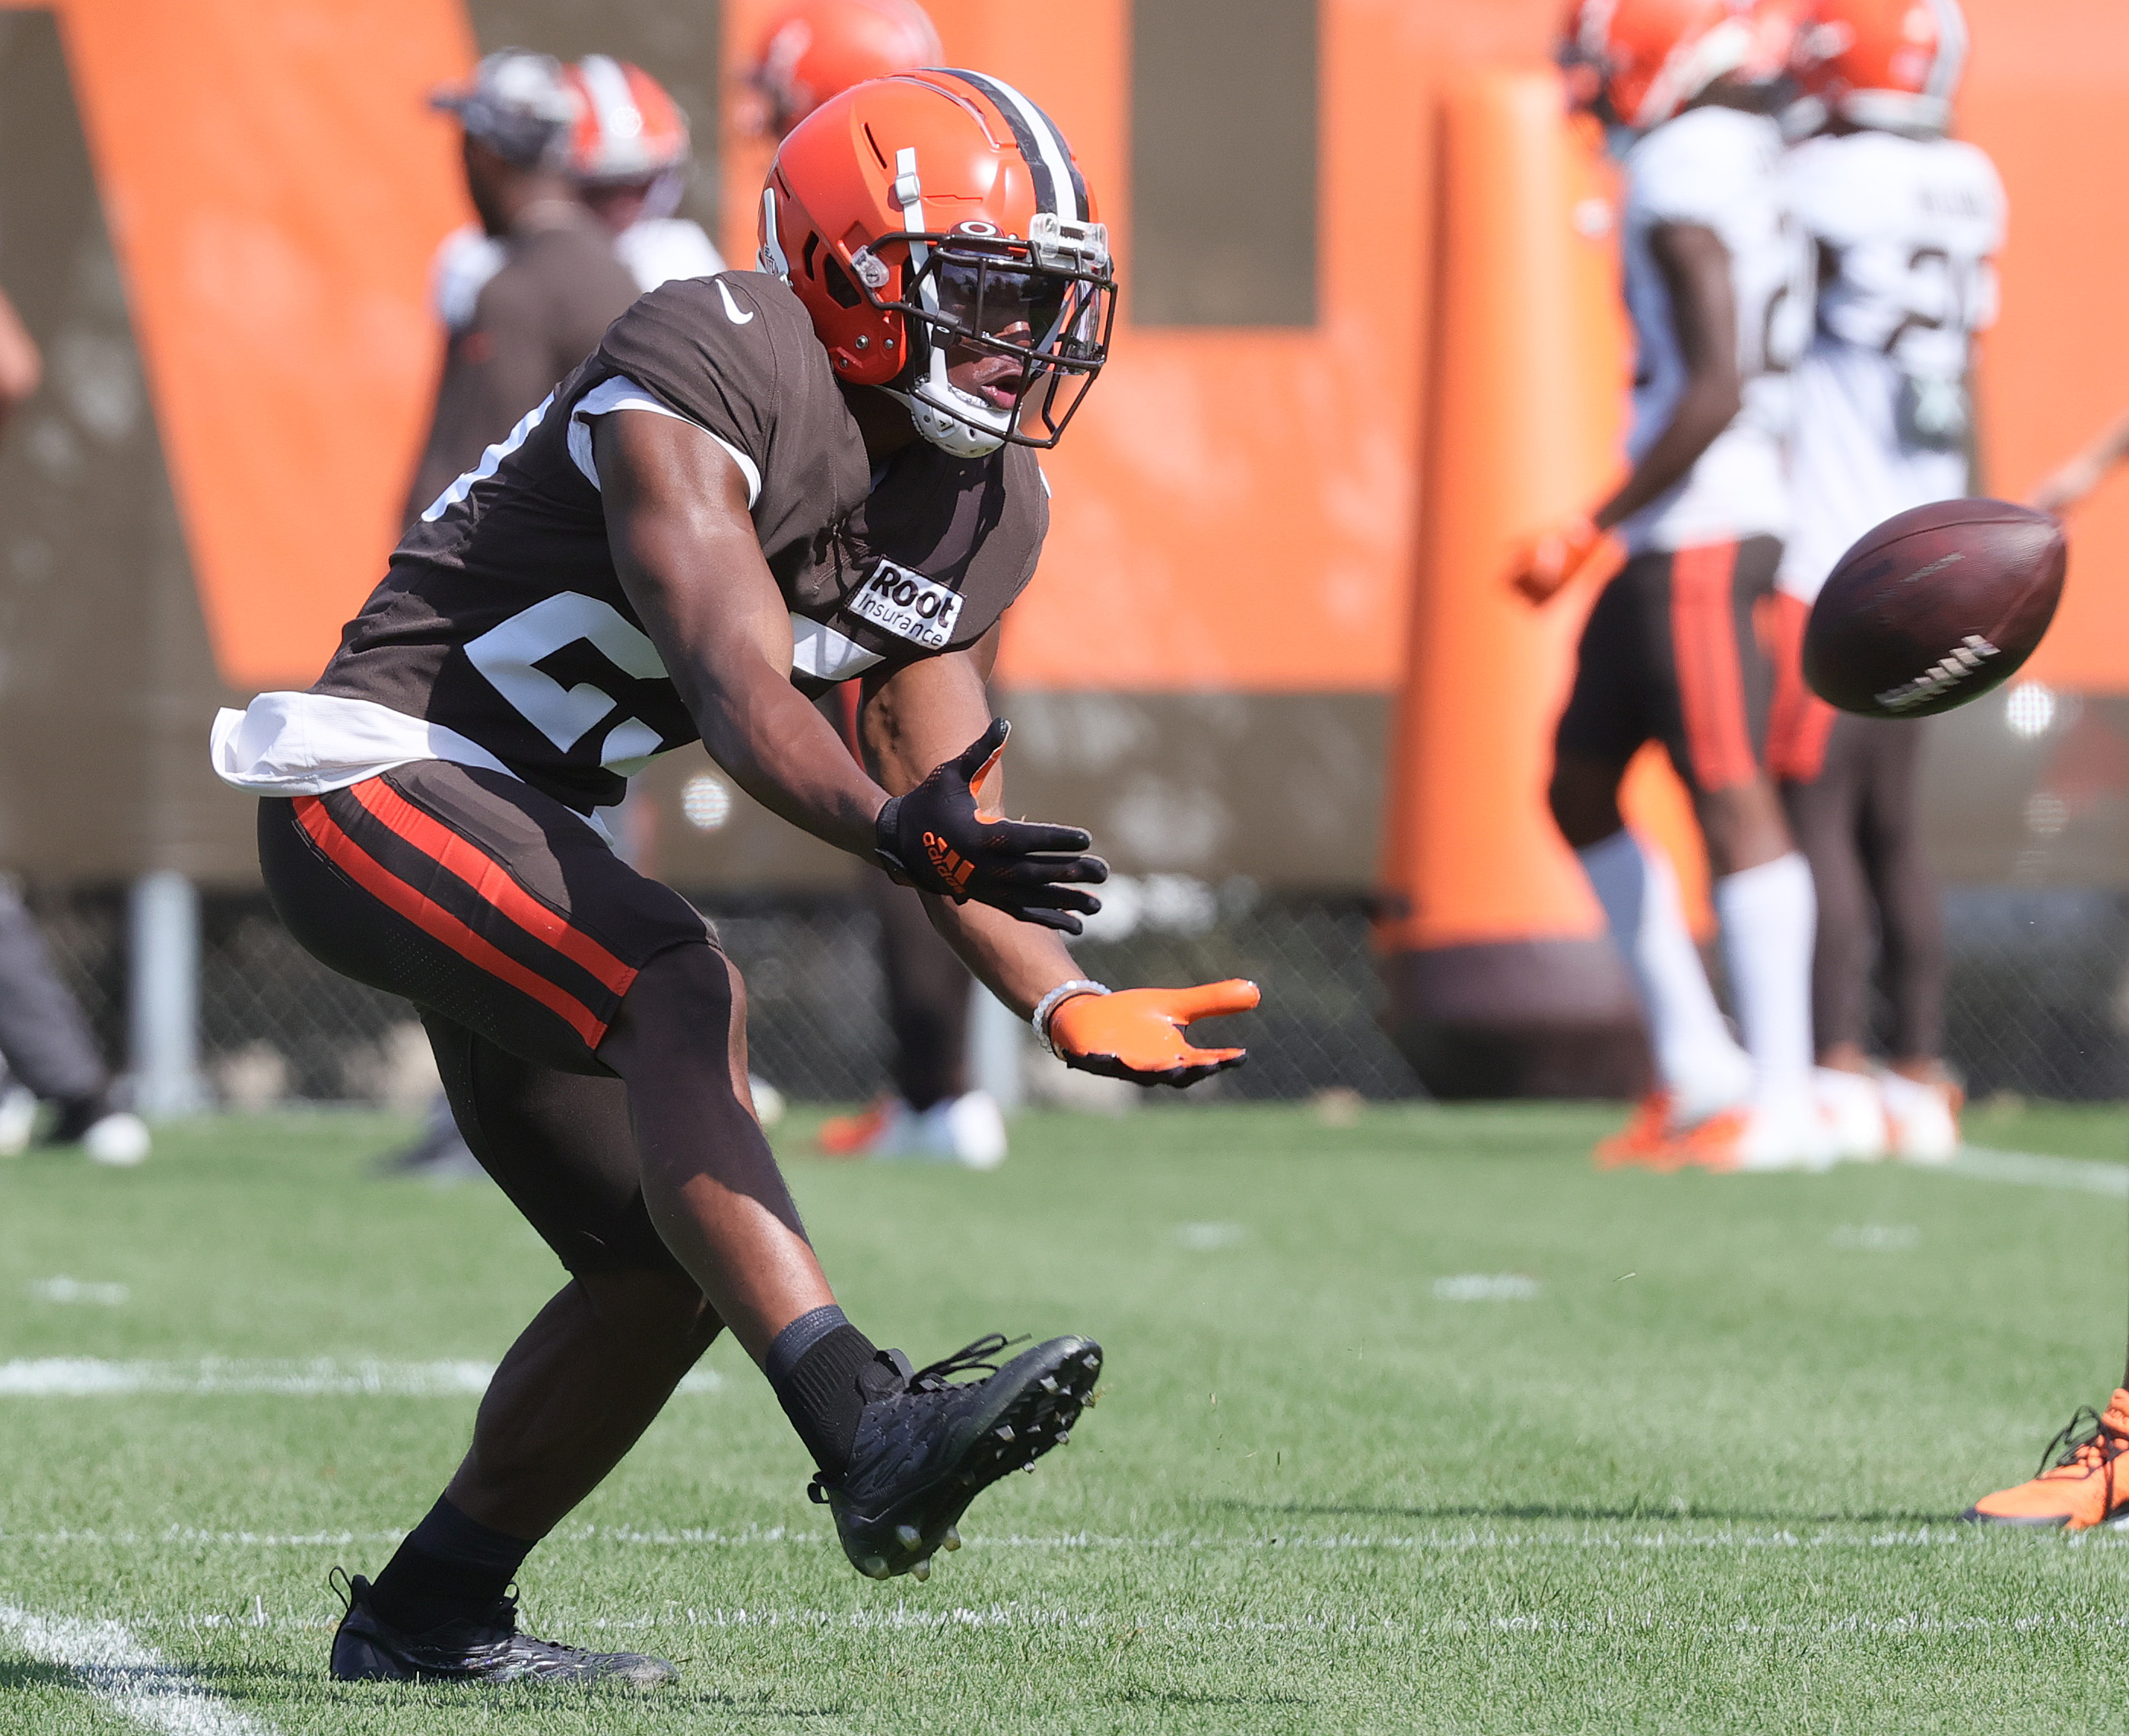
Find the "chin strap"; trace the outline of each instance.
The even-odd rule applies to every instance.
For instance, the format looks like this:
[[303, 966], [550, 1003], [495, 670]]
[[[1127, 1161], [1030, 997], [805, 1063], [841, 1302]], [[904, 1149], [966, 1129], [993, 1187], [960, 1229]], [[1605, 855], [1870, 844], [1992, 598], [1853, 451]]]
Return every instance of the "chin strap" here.
[[921, 437], [958, 459], [984, 458], [999, 450], [1005, 444], [1003, 435], [989, 432], [942, 409], [931, 401], [909, 392], [888, 388], [889, 393], [905, 405]]

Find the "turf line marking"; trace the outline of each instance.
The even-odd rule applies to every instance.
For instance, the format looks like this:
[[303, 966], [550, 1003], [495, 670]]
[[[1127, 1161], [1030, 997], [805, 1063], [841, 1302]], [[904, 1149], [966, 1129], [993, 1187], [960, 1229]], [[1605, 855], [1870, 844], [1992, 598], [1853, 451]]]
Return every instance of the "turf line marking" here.
[[[0, 1362], [0, 1398], [63, 1398], [141, 1395], [431, 1397], [478, 1396], [485, 1391], [495, 1370], [493, 1364], [468, 1361], [405, 1362], [376, 1360], [268, 1360], [209, 1357], [190, 1362], [119, 1362], [84, 1357], [57, 1357]], [[722, 1378], [714, 1370], [698, 1369], [681, 1381], [679, 1392], [697, 1394], [716, 1391]]]
[[[1178, 1532], [1144, 1535], [1093, 1533], [970, 1535], [969, 1548], [1079, 1552], [1242, 1551], [1309, 1555], [1368, 1552], [1452, 1554], [1598, 1550], [1617, 1552], [1940, 1550], [1988, 1546], [1988, 1531], [1953, 1520], [1918, 1523], [1911, 1529], [1886, 1530], [1857, 1521], [1850, 1529], [1738, 1530], [1714, 1519], [1702, 1531], [1688, 1519], [1647, 1529], [1565, 1530], [1550, 1533], [1476, 1528], [1430, 1533], [1265, 1533], [1212, 1534]], [[241, 1549], [346, 1548], [363, 1544], [395, 1546], [406, 1533], [398, 1529], [280, 1534], [172, 1526], [160, 1531], [0, 1532], [0, 1545], [127, 1549], [180, 1545]], [[672, 1529], [569, 1525], [551, 1533], [545, 1548], [688, 1549], [761, 1548], [812, 1550], [833, 1543], [831, 1532], [778, 1526]], [[2129, 1549], [2129, 1524], [2088, 1531], [2060, 1540], [2065, 1548]]]
[[1973, 1179], [2097, 1194], [2129, 1199], [2129, 1165], [1964, 1145], [1950, 1162], [1941, 1166], [1918, 1166]]
[[114, 1621], [83, 1622], [39, 1616], [14, 1606], [0, 1603], [0, 1634], [39, 1661], [64, 1667], [75, 1673], [86, 1690], [121, 1716], [166, 1736], [272, 1736], [271, 1727], [227, 1705]]

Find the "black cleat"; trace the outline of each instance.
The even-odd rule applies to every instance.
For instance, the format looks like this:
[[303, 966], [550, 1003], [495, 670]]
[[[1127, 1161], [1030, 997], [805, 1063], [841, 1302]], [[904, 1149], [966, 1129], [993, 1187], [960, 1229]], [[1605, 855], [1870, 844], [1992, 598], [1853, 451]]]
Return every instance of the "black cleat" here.
[[505, 1596], [478, 1619], [455, 1619], [420, 1633], [407, 1633], [387, 1625], [372, 1609], [369, 1581], [358, 1576], [345, 1583], [347, 1609], [333, 1638], [329, 1672], [336, 1680], [583, 1685], [609, 1680], [648, 1689], [677, 1680], [677, 1667], [659, 1657], [629, 1653], [597, 1653], [526, 1636], [517, 1631], [515, 1600]]
[[[899, 1352], [887, 1352], [906, 1374], [905, 1389], [869, 1404], [862, 1413], [849, 1470], [834, 1483], [817, 1476], [807, 1493], [831, 1506], [845, 1554], [860, 1572], [878, 1580], [907, 1573], [927, 1579], [934, 1551], [960, 1547], [955, 1523], [981, 1490], [1064, 1442], [1092, 1395], [1103, 1364], [1100, 1347], [1087, 1338], [1069, 1335], [1037, 1345], [1000, 1366], [991, 1361], [1009, 1342], [995, 1333], [912, 1374]], [[950, 1376], [977, 1370], [992, 1371], [986, 1379], [956, 1384]]]

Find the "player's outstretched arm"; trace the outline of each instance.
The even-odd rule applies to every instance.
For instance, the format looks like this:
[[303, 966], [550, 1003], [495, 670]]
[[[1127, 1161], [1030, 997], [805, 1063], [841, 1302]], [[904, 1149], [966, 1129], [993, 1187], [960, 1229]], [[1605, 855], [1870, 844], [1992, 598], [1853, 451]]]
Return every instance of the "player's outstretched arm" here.
[[[1117, 993], [1085, 979], [1055, 929], [1014, 918], [1001, 909], [932, 896], [926, 900], [935, 925], [976, 975], [1007, 1005], [1031, 1020], [1044, 1044], [1073, 1067], [1148, 1084], [1187, 1085], [1244, 1061], [1241, 1048], [1200, 1049], [1189, 1044], [1185, 1028], [1193, 1019], [1247, 1010], [1259, 1001], [1255, 985], [1237, 981], [1184, 989], [1140, 989]], [[861, 731], [867, 760], [884, 787], [898, 792], [918, 787], [945, 744], [957, 740], [989, 718], [984, 684], [998, 637], [996, 630], [969, 652], [931, 658], [869, 684]], [[978, 799], [988, 812], [1003, 806], [1003, 780], [998, 751], [993, 751], [973, 781]]]
[[1684, 479], [1738, 413], [1743, 400], [1736, 335], [1737, 317], [1728, 249], [1713, 230], [1698, 224], [1664, 224], [1651, 231], [1648, 245], [1669, 293], [1675, 336], [1688, 376], [1669, 423], [1613, 495], [1593, 508], [1572, 515], [1520, 544], [1510, 563], [1511, 585], [1534, 605], [1546, 603], [1588, 565], [1610, 530], [1652, 503]]
[[851, 758], [831, 726], [790, 684], [793, 642], [788, 610], [763, 557], [750, 513], [746, 480], [736, 464], [709, 434], [692, 424], [641, 411], [622, 411], [596, 417], [591, 425], [609, 544], [621, 584], [697, 725], [708, 753], [750, 795], [781, 817], [841, 849], [870, 859], [875, 818], [887, 796]]
[[2129, 456], [2129, 413], [2126, 413], [2103, 432], [2092, 443], [2065, 463], [2034, 490], [2029, 502], [2036, 509], [2060, 516], [2074, 508], [2094, 491], [2112, 468]]
[[1084, 853], [1091, 840], [1078, 828], [1025, 825], [979, 811], [973, 788], [1003, 739], [990, 733], [987, 707], [962, 738], [912, 787], [890, 796], [855, 762], [829, 723], [790, 685], [793, 643], [787, 607], [761, 556], [740, 469], [712, 437], [693, 424], [645, 412], [622, 410], [594, 420], [593, 441], [610, 544], [621, 582], [714, 759], [764, 806], [827, 842], [884, 866], [927, 891], [999, 906], [1026, 920], [1078, 930], [1078, 913], [1099, 909], [1084, 885], [1105, 878], [1106, 866]]

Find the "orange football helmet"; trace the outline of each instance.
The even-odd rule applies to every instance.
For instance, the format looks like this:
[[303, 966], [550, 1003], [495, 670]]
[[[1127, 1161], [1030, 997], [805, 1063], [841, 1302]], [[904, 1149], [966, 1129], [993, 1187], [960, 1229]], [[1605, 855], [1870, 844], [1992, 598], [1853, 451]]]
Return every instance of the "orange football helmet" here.
[[638, 66], [601, 55], [590, 55], [564, 69], [564, 79], [578, 101], [578, 115], [569, 141], [569, 169], [575, 178], [589, 184], [648, 181], [686, 163], [690, 154], [689, 127], [685, 115], [659, 83]]
[[780, 137], [825, 102], [864, 80], [941, 63], [945, 55], [936, 28], [916, 0], [794, 0], [775, 16], [764, 32], [745, 80], [765, 101], [764, 128]]
[[[1006, 443], [1053, 446], [1104, 362], [1115, 308], [1115, 285], [1106, 228], [1063, 135], [1032, 102], [999, 80], [967, 70], [924, 69], [864, 83], [822, 105], [785, 138], [770, 169], [761, 203], [760, 266], [787, 282], [804, 303], [839, 379], [884, 389], [906, 403], [922, 436], [957, 456], [981, 457]], [[949, 374], [987, 358], [1004, 358], [974, 390]]]
[[1784, 69], [1793, 32], [1793, 0], [1573, 0], [1559, 56], [1575, 102], [1626, 127], [1645, 131], [1673, 117], [1718, 78], [1736, 77], [1752, 83], [1769, 83]]
[[1958, 0], [1813, 0], [1796, 38], [1793, 71], [1808, 97], [1855, 125], [1919, 135], [1941, 135], [1950, 126], [1952, 103], [1965, 69], [1969, 36]]

